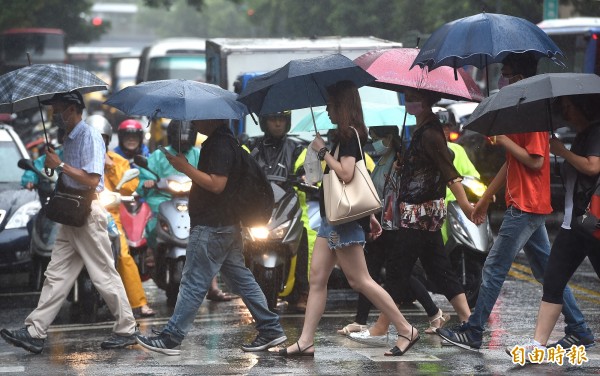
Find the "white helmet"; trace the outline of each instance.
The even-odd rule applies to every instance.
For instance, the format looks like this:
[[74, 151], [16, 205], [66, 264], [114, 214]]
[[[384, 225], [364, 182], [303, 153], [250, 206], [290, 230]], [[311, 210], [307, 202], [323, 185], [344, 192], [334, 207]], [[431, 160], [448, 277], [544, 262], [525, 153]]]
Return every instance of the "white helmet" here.
[[98, 131], [102, 135], [108, 136], [107, 144], [111, 142], [112, 136], [112, 131], [113, 133], [112, 127], [110, 123], [104, 116], [100, 115], [91, 115], [86, 118], [86, 123], [87, 123]]

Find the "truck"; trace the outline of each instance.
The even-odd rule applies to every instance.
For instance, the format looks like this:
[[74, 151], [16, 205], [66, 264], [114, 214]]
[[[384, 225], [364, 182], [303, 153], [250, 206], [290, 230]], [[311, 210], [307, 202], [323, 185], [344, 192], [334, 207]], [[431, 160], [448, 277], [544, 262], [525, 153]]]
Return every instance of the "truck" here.
[[[241, 92], [249, 77], [282, 67], [291, 60], [309, 58], [336, 53], [340, 53], [352, 59], [372, 50], [387, 48], [403, 47], [401, 43], [382, 39], [373, 36], [359, 37], [350, 37], [328, 36], [330, 37], [306, 38], [215, 38], [206, 40], [206, 78], [208, 83], [214, 84], [231, 91]], [[262, 133], [259, 127], [251, 120], [247, 119], [236, 126], [234, 130], [238, 134], [245, 133], [251, 137]]]

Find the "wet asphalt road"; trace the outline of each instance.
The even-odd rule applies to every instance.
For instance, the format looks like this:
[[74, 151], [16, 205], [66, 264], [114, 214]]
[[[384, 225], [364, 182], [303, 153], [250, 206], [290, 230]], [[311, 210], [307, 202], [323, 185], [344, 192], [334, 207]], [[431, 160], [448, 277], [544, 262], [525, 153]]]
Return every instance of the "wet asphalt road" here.
[[[284, 359], [269, 352], [245, 353], [238, 346], [252, 340], [255, 335], [251, 317], [239, 298], [227, 303], [204, 302], [198, 314], [195, 324], [182, 346], [182, 355], [171, 357], [150, 352], [137, 345], [123, 350], [100, 350], [100, 342], [111, 333], [111, 315], [105, 310], [96, 324], [83, 323], [70, 317], [70, 303], [65, 303], [51, 329], [43, 354], [35, 355], [0, 341], [0, 374], [58, 375], [196, 375], [283, 374], [287, 375], [394, 374], [419, 375], [454, 374], [502, 374], [513, 373], [521, 375], [600, 374], [600, 345], [587, 351], [588, 362], [580, 366], [550, 364], [521, 366], [513, 364], [510, 357], [503, 352], [506, 346], [522, 343], [532, 336], [542, 287], [534, 281], [522, 253], [512, 268], [490, 319], [488, 330], [484, 333], [484, 344], [480, 352], [471, 352], [443, 344], [437, 335], [427, 335], [423, 333], [427, 323], [427, 316], [419, 304], [402, 307], [402, 311], [410, 322], [421, 331], [421, 340], [403, 357], [384, 357], [383, 353], [394, 344], [392, 333], [388, 347], [372, 347], [356, 343], [336, 333], [337, 329], [353, 321], [357, 294], [347, 290], [331, 290], [325, 314], [318, 328], [315, 359]], [[35, 307], [39, 294], [25, 291], [26, 275], [18, 275], [0, 276], [0, 328], [19, 328], [28, 313]], [[571, 284], [583, 311], [593, 331], [600, 337], [600, 283], [587, 260], [578, 271]], [[172, 311], [167, 307], [164, 292], [158, 290], [151, 280], [144, 283], [152, 307], [158, 310], [158, 316], [139, 320], [141, 332], [148, 334], [152, 327], [162, 328]], [[303, 321], [303, 315], [290, 312], [283, 304], [280, 308], [281, 319], [290, 345], [298, 338]], [[453, 315], [449, 325], [457, 324], [457, 319], [449, 303], [441, 295], [435, 295], [434, 299], [441, 309]], [[550, 340], [562, 337], [562, 318], [553, 333]]]

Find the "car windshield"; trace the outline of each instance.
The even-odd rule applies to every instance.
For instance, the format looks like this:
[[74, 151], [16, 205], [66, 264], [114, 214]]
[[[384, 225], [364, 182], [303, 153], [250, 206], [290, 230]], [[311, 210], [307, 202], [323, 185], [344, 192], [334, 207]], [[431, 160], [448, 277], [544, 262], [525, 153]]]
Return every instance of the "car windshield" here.
[[150, 60], [148, 72], [148, 81], [172, 79], [186, 79], [205, 82], [206, 76], [206, 60], [204, 55], [187, 55], [183, 56], [166, 56], [153, 58]]
[[23, 171], [17, 165], [17, 161], [22, 158], [22, 156], [17, 146], [8, 136], [5, 138], [1, 132], [0, 134], [0, 161], [11, 161], [8, 163], [4, 163], [0, 177], [0, 183], [11, 183], [20, 182]]

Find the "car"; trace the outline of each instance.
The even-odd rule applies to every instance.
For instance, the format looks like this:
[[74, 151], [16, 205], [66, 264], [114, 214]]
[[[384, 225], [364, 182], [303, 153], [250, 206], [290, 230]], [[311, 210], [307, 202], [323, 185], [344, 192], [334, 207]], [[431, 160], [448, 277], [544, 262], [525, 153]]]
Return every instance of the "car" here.
[[7, 125], [0, 124], [0, 160], [3, 161], [2, 174], [0, 174], [0, 273], [17, 272], [27, 271], [30, 267], [31, 262], [30, 247], [30, 237], [28, 229], [28, 224], [41, 207], [37, 193], [21, 188], [21, 178], [23, 171], [16, 165], [20, 159], [29, 159], [29, 156], [21, 140], [13, 128]]

